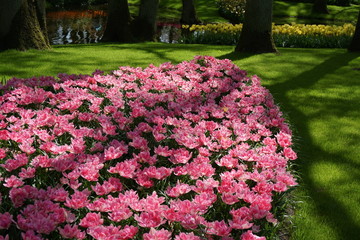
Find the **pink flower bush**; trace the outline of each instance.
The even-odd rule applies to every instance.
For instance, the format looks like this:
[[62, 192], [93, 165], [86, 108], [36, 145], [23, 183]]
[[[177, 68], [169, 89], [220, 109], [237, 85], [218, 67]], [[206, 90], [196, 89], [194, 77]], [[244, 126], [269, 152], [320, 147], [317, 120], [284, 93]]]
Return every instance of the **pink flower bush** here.
[[108, 75], [98, 71], [91, 75], [73, 75], [59, 74], [58, 78], [44, 77], [25, 79], [10, 79], [6, 85], [1, 87], [0, 104], [0, 233], [1, 239], [106, 239], [245, 239], [265, 239], [263, 229], [265, 225], [278, 223], [273, 212], [275, 195], [286, 191], [297, 183], [288, 168], [289, 161], [298, 158], [292, 148], [292, 134], [268, 90], [262, 87], [258, 76], [248, 76], [229, 60], [220, 60], [210, 57], [195, 57], [194, 60], [176, 65], [165, 63], [157, 67], [151, 65], [147, 69], [122, 67]]

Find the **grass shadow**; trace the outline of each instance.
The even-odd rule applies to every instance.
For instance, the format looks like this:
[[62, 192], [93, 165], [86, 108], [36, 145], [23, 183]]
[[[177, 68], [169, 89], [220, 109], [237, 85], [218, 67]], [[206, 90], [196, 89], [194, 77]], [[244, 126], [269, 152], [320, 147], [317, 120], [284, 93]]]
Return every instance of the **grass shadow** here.
[[[274, 97], [280, 103], [283, 110], [288, 113], [290, 122], [294, 125], [301, 139], [299, 140], [300, 156], [299, 166], [304, 188], [314, 202], [316, 207], [316, 215], [320, 216], [333, 228], [337, 235], [336, 239], [356, 239], [360, 234], [360, 223], [355, 221], [353, 212], [351, 212], [349, 207], [343, 203], [343, 194], [346, 194], [346, 185], [356, 185], [359, 190], [360, 181], [355, 179], [360, 179], [360, 162], [353, 162], [354, 156], [347, 158], [346, 146], [342, 146], [338, 148], [330, 145], [329, 150], [324, 148], [324, 144], [319, 145], [319, 140], [325, 140], [333, 134], [338, 134], [338, 137], [345, 138], [349, 133], [343, 133], [341, 127], [338, 128], [339, 132], [331, 132], [331, 125], [341, 124], [333, 119], [341, 119], [344, 115], [356, 113], [349, 118], [356, 118], [360, 113], [352, 98], [345, 98], [336, 94], [331, 93], [338, 83], [334, 82], [329, 86], [328, 82], [322, 83], [317, 81], [328, 75], [336, 73], [337, 69], [348, 65], [348, 63], [360, 55], [347, 53], [333, 56], [310, 70], [302, 73], [288, 81], [275, 84], [268, 86]], [[347, 178], [340, 177], [334, 177], [331, 181], [332, 184], [324, 184], [324, 178], [329, 176], [319, 176], [314, 169], [320, 166], [331, 166], [341, 172], [346, 169]], [[351, 140], [346, 143], [347, 147], [355, 149], [360, 139], [360, 131], [351, 135]], [[316, 130], [319, 136], [325, 135], [324, 139], [315, 139], [313, 131], [316, 124], [320, 126], [323, 124], [330, 124], [330, 126]], [[351, 89], [353, 85], [358, 82], [353, 79], [346, 82], [342, 82], [342, 88]], [[349, 194], [347, 203], [359, 203], [358, 195], [354, 194]], [[300, 92], [306, 93], [300, 96]], [[329, 173], [333, 171], [330, 168]], [[331, 141], [330, 137], [327, 141]]]

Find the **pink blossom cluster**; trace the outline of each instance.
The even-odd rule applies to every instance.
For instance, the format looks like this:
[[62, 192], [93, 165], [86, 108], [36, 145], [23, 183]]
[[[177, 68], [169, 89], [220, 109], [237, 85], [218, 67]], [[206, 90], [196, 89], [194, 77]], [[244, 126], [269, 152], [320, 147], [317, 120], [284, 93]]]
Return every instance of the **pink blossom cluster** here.
[[147, 68], [121, 67], [107, 76], [98, 71], [91, 75], [73, 75], [59, 74], [58, 78], [48, 77], [9, 80], [7, 84], [1, 87], [0, 104], [0, 239], [100, 239], [166, 239], [186, 240], [209, 239], [266, 239], [262, 234], [264, 224], [276, 224], [277, 220], [272, 212], [274, 196], [297, 184], [288, 167], [288, 161], [297, 159], [296, 154], [292, 149], [292, 134], [268, 90], [262, 87], [258, 76], [249, 76], [229, 60], [219, 60], [212, 57], [197, 56], [193, 60], [174, 65], [166, 62], [158, 67], [151, 65]]

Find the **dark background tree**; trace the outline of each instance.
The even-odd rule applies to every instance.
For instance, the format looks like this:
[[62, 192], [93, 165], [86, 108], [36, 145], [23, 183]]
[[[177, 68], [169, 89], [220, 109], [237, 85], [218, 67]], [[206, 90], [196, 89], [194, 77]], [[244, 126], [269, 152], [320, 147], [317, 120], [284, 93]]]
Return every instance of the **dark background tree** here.
[[131, 16], [129, 11], [128, 2], [127, 0], [109, 0], [108, 13], [106, 28], [103, 36], [102, 41], [107, 42], [131, 42], [133, 39], [131, 29]]
[[155, 41], [156, 26], [157, 14], [159, 2], [159, 0], [141, 0], [138, 17], [135, 19], [133, 27], [133, 33], [136, 40], [141, 41]]
[[0, 50], [10, 49], [12, 48], [20, 50], [25, 50], [33, 48], [36, 49], [49, 49], [50, 45], [47, 33], [45, 10], [45, 0], [0, 0]]
[[360, 11], [359, 9], [359, 13], [356, 27], [354, 35], [351, 43], [348, 49], [350, 51], [355, 52], [360, 52]]
[[314, 0], [314, 2], [312, 10], [314, 13], [318, 13], [329, 14], [329, 12], [327, 6], [327, 0]]
[[242, 31], [237, 45], [234, 51], [243, 52], [258, 53], [273, 52], [277, 52], [273, 39], [272, 34], [272, 16], [273, 0], [250, 0], [246, 2], [245, 13], [245, 17]]
[[197, 24], [201, 23], [197, 16], [195, 7], [194, 0], [182, 0], [182, 13], [180, 21], [181, 24], [189, 24], [187, 25]]

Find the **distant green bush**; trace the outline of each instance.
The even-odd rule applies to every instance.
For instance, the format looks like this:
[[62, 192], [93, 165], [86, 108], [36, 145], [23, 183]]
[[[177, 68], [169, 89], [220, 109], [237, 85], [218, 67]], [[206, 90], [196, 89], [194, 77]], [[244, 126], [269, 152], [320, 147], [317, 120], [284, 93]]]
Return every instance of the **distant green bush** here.
[[242, 23], [244, 19], [246, 0], [217, 0], [216, 2], [218, 6], [220, 16], [228, 20], [232, 23], [234, 24], [238, 23]]

